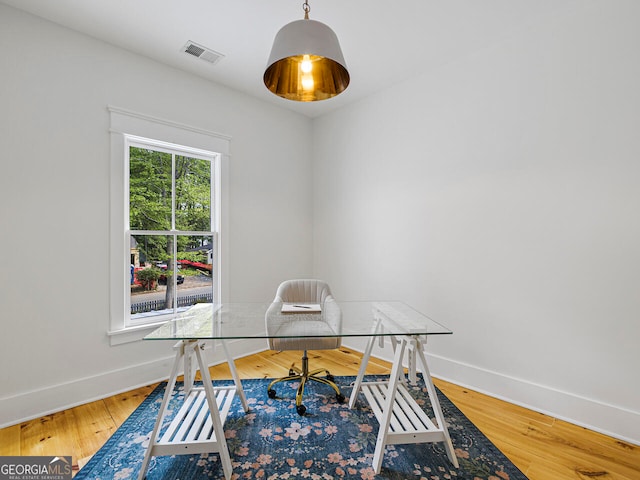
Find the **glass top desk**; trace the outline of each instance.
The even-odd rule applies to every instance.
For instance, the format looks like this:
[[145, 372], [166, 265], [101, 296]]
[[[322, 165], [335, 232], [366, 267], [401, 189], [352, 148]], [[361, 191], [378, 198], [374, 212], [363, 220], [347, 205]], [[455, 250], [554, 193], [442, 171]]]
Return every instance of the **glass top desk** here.
[[[176, 356], [158, 418], [152, 434], [139, 477], [144, 479], [151, 456], [216, 452], [220, 454], [225, 478], [230, 479], [233, 472], [224, 434], [223, 426], [234, 396], [238, 395], [246, 412], [248, 407], [234, 363], [226, 345], [227, 341], [237, 339], [263, 339], [272, 338], [300, 338], [299, 331], [293, 336], [287, 328], [293, 322], [308, 321], [314, 327], [302, 336], [317, 337], [364, 337], [368, 339], [358, 374], [350, 395], [349, 407], [354, 409], [359, 393], [363, 393], [380, 423], [380, 427], [373, 460], [373, 469], [379, 474], [386, 444], [444, 442], [450, 461], [458, 468], [458, 464], [429, 372], [424, 351], [424, 344], [429, 335], [445, 335], [453, 333], [447, 328], [401, 302], [339, 302], [331, 301], [324, 304], [321, 312], [282, 312], [283, 303], [253, 303], [197, 304], [180, 313], [145, 337], [145, 340], [173, 340]], [[217, 387], [213, 385], [203, 353], [204, 341], [218, 340], [224, 351], [234, 382], [234, 387]], [[395, 354], [388, 382], [363, 382], [366, 367], [376, 340], [382, 347], [385, 336], [389, 338]], [[416, 382], [418, 363], [427, 388], [436, 422], [432, 422], [404, 387], [405, 379], [403, 364], [406, 355], [410, 381]], [[185, 403], [164, 433], [160, 431], [181, 364], [184, 365]], [[333, 331], [324, 320], [333, 315], [340, 315], [340, 331]], [[201, 371], [202, 387], [194, 387], [195, 370]], [[208, 406], [208, 411], [195, 420], [193, 412], [203, 412], [203, 405]], [[266, 316], [272, 327], [267, 335]], [[327, 326], [318, 330], [319, 322]]]

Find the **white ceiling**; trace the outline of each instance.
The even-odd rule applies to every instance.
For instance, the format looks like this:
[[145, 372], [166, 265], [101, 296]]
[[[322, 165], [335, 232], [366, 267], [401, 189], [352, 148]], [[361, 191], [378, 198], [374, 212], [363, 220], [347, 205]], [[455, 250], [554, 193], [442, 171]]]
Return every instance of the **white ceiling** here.
[[[262, 82], [262, 76], [275, 34], [285, 24], [303, 17], [302, 0], [0, 0], [1, 2], [126, 49], [262, 99], [313, 117], [355, 101], [418, 73], [443, 65], [501, 40], [579, 0], [310, 0], [310, 18], [328, 24], [337, 33], [350, 73], [352, 83], [344, 93], [332, 99], [311, 103], [300, 103], [282, 99], [268, 92]], [[189, 40], [226, 55], [215, 66], [180, 51]]]

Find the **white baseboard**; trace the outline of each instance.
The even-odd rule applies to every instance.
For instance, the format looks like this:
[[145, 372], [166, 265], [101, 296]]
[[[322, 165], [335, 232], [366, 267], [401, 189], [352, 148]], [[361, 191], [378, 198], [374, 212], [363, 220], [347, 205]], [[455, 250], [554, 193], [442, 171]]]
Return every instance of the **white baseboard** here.
[[153, 383], [167, 377], [172, 365], [173, 355], [163, 358], [117, 370], [108, 371], [92, 377], [86, 377], [63, 383], [39, 388], [12, 396], [0, 398], [0, 428], [20, 423], [104, 398]]
[[[0, 429], [108, 397], [167, 379], [170, 373], [175, 356], [168, 347], [166, 357], [120, 369], [104, 372], [96, 376], [81, 378], [60, 384], [39, 388], [8, 397], [0, 398]], [[258, 340], [238, 340], [227, 343], [231, 355], [235, 358], [266, 350], [266, 339]], [[226, 361], [223, 350], [219, 348], [205, 350], [210, 366]]]
[[[549, 387], [484, 369], [447, 358], [427, 353], [427, 360], [432, 377], [441, 379], [449, 382], [553, 417], [624, 441], [636, 445], [640, 445], [640, 413]], [[373, 354], [377, 357], [389, 361], [393, 359], [392, 350], [389, 346], [383, 349], [376, 347]], [[366, 339], [350, 339], [349, 344], [354, 350], [363, 351], [366, 344]]]
[[[640, 445], [640, 413], [573, 394], [487, 370], [439, 356], [427, 354], [432, 376], [547, 415], [599, 432], [635, 445]], [[0, 428], [13, 425], [167, 379], [175, 356], [169, 355], [162, 358], [121, 369], [110, 371], [94, 376], [33, 390], [15, 396], [0, 398]], [[227, 344], [232, 357], [236, 358], [263, 351], [266, 347], [264, 339], [231, 341]], [[226, 361], [222, 348], [207, 349], [207, 358], [211, 366]], [[348, 348], [363, 352], [367, 339], [350, 338]], [[380, 358], [392, 361], [392, 348], [376, 349], [373, 354]]]
[[427, 355], [432, 376], [553, 417], [621, 440], [636, 445], [640, 445], [640, 412], [609, 404], [561, 390], [527, 381], [434, 355]]

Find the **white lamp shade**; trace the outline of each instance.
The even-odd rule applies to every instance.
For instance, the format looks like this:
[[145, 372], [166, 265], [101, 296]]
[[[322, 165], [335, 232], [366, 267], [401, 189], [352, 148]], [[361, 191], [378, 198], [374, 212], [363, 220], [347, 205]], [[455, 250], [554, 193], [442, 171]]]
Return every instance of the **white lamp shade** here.
[[307, 19], [292, 22], [282, 27], [276, 36], [263, 78], [265, 85], [271, 92], [284, 98], [299, 101], [314, 101], [327, 99], [337, 95], [347, 88], [350, 78], [337, 36], [330, 27], [320, 22]]

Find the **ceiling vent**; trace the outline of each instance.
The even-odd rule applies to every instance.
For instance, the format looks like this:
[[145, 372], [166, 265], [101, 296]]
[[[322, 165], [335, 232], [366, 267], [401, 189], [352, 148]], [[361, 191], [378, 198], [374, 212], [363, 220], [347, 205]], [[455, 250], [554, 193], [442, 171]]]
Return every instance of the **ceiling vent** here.
[[222, 54], [195, 43], [189, 40], [183, 47], [181, 51], [205, 61], [212, 64], [216, 64], [224, 55]]

